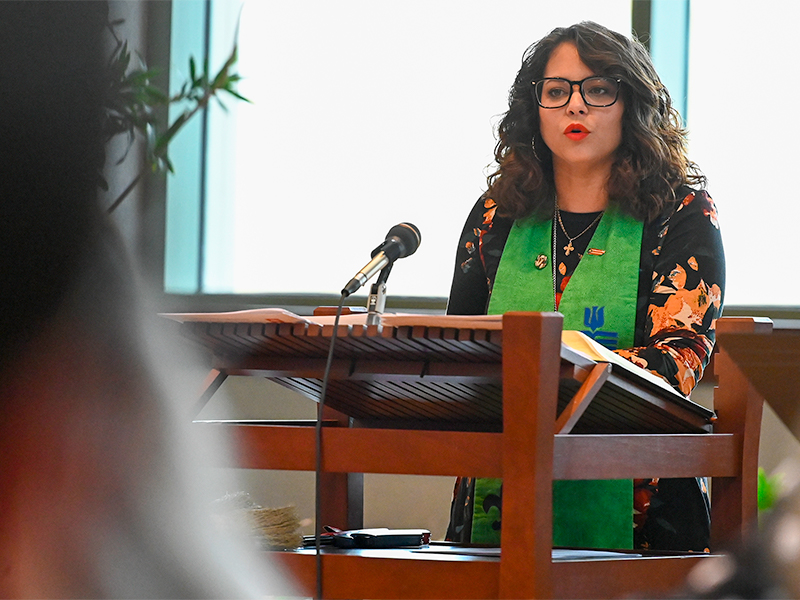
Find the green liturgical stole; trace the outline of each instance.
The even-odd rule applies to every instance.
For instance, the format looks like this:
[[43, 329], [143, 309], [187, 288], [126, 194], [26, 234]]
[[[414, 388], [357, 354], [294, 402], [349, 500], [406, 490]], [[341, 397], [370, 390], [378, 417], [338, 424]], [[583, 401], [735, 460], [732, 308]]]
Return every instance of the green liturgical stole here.
[[[564, 292], [558, 309], [564, 316], [564, 330], [579, 330], [611, 349], [631, 347], [634, 339], [643, 223], [610, 206], [603, 216]], [[553, 545], [558, 546], [593, 548], [633, 548], [633, 483], [629, 480], [555, 481], [553, 488]], [[552, 243], [552, 219], [545, 221], [529, 218], [514, 223], [503, 251], [487, 312], [492, 315], [511, 311], [552, 311], [554, 307], [554, 289]], [[481, 544], [499, 545], [500, 535], [502, 479], [477, 478], [475, 485], [471, 542]], [[543, 269], [542, 256], [548, 257]]]

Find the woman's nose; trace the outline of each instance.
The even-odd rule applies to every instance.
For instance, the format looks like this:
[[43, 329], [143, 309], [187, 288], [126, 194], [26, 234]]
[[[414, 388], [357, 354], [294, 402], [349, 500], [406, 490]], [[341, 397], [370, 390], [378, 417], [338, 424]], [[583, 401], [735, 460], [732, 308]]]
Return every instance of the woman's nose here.
[[573, 84], [572, 92], [567, 107], [567, 109], [570, 114], [583, 114], [587, 111], [587, 107], [584, 101], [578, 84]]

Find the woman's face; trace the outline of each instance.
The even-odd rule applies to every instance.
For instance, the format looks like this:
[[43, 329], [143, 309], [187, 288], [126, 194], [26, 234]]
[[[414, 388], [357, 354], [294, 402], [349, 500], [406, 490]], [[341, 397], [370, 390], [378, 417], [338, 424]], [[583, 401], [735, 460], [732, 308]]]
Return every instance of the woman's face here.
[[[613, 105], [605, 107], [591, 107], [586, 105], [577, 87], [573, 86], [574, 91], [566, 106], [555, 109], [546, 109], [539, 106], [540, 130], [543, 139], [552, 152], [554, 170], [569, 168], [609, 170], [614, 161], [614, 154], [622, 140], [622, 121], [624, 106], [621, 96]], [[545, 68], [544, 77], [559, 77], [572, 81], [579, 81], [591, 76], [598, 75], [581, 61], [576, 46], [570, 42], [565, 42], [554, 49]]]

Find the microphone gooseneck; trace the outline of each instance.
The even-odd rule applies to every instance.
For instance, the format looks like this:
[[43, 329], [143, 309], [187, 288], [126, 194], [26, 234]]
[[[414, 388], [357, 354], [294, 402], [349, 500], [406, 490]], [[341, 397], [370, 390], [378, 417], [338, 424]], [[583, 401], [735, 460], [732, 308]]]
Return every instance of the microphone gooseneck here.
[[404, 222], [394, 226], [389, 230], [383, 243], [372, 251], [372, 260], [355, 275], [342, 290], [343, 295], [347, 297], [359, 289], [373, 276], [387, 266], [393, 264], [397, 259], [406, 257], [414, 253], [421, 243], [421, 235], [419, 229], [412, 224]]

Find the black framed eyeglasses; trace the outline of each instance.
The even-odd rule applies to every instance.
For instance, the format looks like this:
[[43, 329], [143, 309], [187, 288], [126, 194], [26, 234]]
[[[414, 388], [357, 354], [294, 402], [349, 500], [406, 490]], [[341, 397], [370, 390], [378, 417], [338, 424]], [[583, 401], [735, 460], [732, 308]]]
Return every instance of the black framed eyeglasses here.
[[620, 79], [601, 76], [592, 76], [579, 81], [571, 81], [560, 77], [545, 78], [532, 82], [534, 89], [534, 95], [538, 103], [542, 108], [551, 109], [560, 108], [568, 104], [577, 85], [584, 103], [591, 107], [605, 107], [613, 105], [618, 99], [621, 83]]

